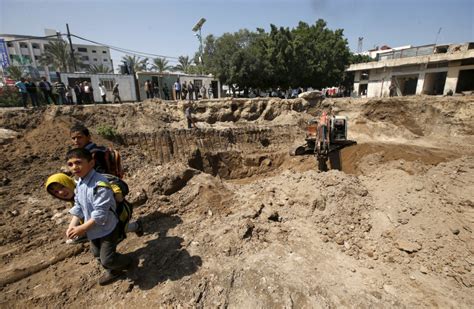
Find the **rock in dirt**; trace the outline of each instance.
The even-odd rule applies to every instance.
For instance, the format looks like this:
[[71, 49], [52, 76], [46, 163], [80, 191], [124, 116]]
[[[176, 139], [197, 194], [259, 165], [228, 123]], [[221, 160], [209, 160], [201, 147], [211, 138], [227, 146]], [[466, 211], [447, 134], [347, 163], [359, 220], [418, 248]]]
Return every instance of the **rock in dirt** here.
[[416, 252], [422, 249], [421, 245], [416, 242], [412, 242], [407, 240], [404, 240], [400, 239], [402, 240], [397, 240], [395, 243], [397, 248], [400, 250], [410, 253]]

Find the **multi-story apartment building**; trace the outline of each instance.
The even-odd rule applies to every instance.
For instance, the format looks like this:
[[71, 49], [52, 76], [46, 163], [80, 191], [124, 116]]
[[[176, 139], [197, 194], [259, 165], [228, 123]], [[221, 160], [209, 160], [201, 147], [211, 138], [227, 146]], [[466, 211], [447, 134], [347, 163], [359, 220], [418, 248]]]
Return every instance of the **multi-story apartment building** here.
[[[0, 39], [4, 39], [6, 46], [6, 50], [8, 54], [10, 65], [18, 65], [22, 66], [32, 75], [47, 76], [51, 79], [56, 79], [55, 68], [51, 66], [47, 67], [40, 64], [39, 60], [44, 51], [44, 47], [50, 42], [59, 38], [51, 35], [51, 30], [45, 30], [46, 35], [51, 37], [36, 37], [27, 35], [7, 34], [0, 34]], [[113, 70], [113, 65], [109, 48], [104, 46], [80, 44], [72, 44], [74, 51], [84, 65], [103, 65]], [[78, 68], [78, 71], [83, 71], [84, 69]]]

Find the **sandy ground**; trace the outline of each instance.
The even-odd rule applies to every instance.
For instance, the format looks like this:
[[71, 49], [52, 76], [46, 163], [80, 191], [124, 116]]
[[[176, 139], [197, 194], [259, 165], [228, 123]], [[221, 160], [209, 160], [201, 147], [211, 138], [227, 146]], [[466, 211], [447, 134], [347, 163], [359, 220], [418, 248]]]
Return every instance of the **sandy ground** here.
[[[409, 97], [379, 100], [343, 99], [318, 101], [266, 99], [210, 100], [197, 102], [195, 115], [199, 130], [184, 130], [183, 102], [164, 103], [152, 100], [138, 104], [51, 107], [34, 110], [0, 109], [0, 146], [2, 155], [0, 178], [0, 307], [6, 307], [201, 307], [256, 308], [408, 307], [474, 308], [474, 119], [474, 97]], [[50, 198], [42, 187], [47, 176], [61, 169], [64, 155], [69, 146], [68, 129], [76, 122], [83, 122], [95, 132], [103, 123], [114, 127], [120, 135], [112, 142], [93, 134], [97, 143], [111, 145], [122, 152], [131, 192], [128, 198], [136, 204], [134, 215], [145, 220], [145, 236], [130, 234], [118, 249], [138, 259], [140, 263], [123, 279], [103, 288], [96, 283], [102, 271], [90, 254], [88, 245], [67, 245], [63, 236], [68, 223], [68, 205]], [[358, 144], [341, 151], [342, 171], [319, 172], [314, 156], [289, 157], [289, 150], [304, 142], [304, 123], [324, 108], [350, 118], [349, 134]]]

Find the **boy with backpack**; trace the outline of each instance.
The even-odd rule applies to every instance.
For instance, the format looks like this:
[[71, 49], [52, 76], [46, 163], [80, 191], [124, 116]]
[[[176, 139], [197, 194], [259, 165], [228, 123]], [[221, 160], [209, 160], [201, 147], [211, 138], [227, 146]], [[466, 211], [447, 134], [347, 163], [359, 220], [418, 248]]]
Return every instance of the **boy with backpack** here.
[[[128, 186], [125, 182], [114, 176], [110, 175], [104, 175], [107, 179], [114, 194], [114, 196], [117, 206], [116, 212], [119, 218], [119, 223], [121, 226], [122, 236], [120, 240], [126, 238], [126, 233], [131, 232], [135, 232], [138, 237], [142, 237], [144, 233], [142, 224], [140, 219], [133, 222], [130, 221], [132, 216], [133, 208], [125, 199], [125, 197], [128, 193]], [[68, 202], [74, 205], [74, 199], [75, 195], [74, 193], [76, 186], [74, 179], [63, 173], [59, 173], [49, 176], [45, 184], [46, 191], [54, 197]], [[77, 244], [88, 240], [86, 236], [78, 239], [69, 239], [65, 242], [68, 244]]]
[[81, 124], [75, 124], [70, 130], [70, 136], [72, 140], [73, 146], [79, 148], [83, 148], [89, 151], [92, 155], [95, 161], [95, 170], [100, 173], [110, 174], [122, 178], [123, 176], [123, 170], [121, 162], [121, 157], [118, 151], [103, 146], [99, 146], [92, 142], [90, 133], [88, 129]]
[[[76, 148], [69, 151], [66, 156], [68, 168], [79, 180], [76, 186], [74, 206], [69, 211], [73, 216], [65, 235], [69, 238], [74, 238], [86, 235], [90, 241], [92, 254], [100, 261], [101, 265], [105, 268], [106, 272], [99, 280], [99, 284], [104, 285], [112, 283], [122, 275], [123, 271], [131, 268], [133, 260], [130, 256], [123, 255], [116, 252], [116, 247], [119, 241], [120, 233], [116, 211], [116, 204], [113, 193], [110, 187], [106, 187], [107, 181], [105, 177], [94, 170], [95, 163], [91, 153], [87, 150], [82, 148]], [[83, 219], [83, 224], [77, 225]]]

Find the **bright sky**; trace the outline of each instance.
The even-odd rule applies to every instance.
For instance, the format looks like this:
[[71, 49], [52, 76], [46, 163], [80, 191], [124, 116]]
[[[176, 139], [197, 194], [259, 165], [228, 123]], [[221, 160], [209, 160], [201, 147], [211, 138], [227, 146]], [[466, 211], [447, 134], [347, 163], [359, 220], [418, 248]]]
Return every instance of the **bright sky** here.
[[[343, 29], [351, 50], [357, 51], [358, 37], [363, 37], [363, 51], [377, 46], [388, 45], [392, 47], [407, 45], [415, 46], [436, 43], [460, 43], [474, 41], [474, 0], [193, 0], [154, 0], [0, 0], [0, 33], [44, 36], [44, 28], [55, 29], [65, 34], [67, 22], [72, 33], [96, 41], [123, 48], [156, 54], [177, 57], [181, 55], [193, 56], [199, 47], [199, 42], [191, 30], [201, 17], [208, 19], [201, 29], [203, 37], [211, 34], [219, 36], [226, 32], [234, 32], [244, 28], [254, 31], [258, 27], [268, 31], [270, 24], [293, 28], [300, 20], [312, 25], [319, 17], [326, 21], [330, 29]], [[118, 65], [123, 54], [112, 51], [113, 64]], [[74, 38], [72, 43], [85, 43]], [[171, 58], [171, 64], [176, 64]]]

